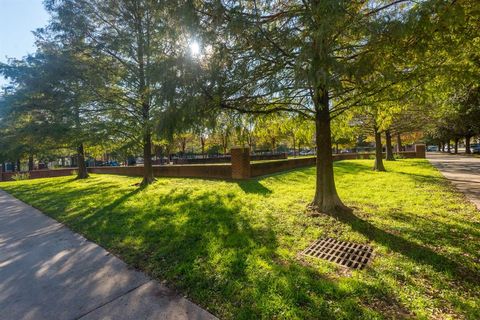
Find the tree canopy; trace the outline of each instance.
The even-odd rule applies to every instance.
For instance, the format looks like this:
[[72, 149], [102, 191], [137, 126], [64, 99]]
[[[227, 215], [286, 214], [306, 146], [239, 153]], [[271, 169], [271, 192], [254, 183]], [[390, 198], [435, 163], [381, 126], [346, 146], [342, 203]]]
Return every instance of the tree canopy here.
[[0, 99], [0, 111], [2, 150], [0, 156], [4, 161], [63, 154], [74, 149], [79, 169], [78, 178], [88, 177], [85, 165], [85, 149], [96, 155], [107, 150], [124, 158], [142, 155], [144, 163], [143, 185], [153, 182], [152, 158], [176, 149], [185, 154], [194, 147], [204, 155], [209, 152], [225, 153], [235, 144], [277, 150], [280, 144], [287, 144], [297, 155], [302, 145], [317, 152], [316, 191], [311, 207], [323, 212], [338, 213], [347, 211], [335, 189], [332, 152], [333, 146], [354, 144], [361, 136], [370, 136], [376, 145], [376, 169], [382, 169], [382, 141], [381, 134], [385, 134], [387, 159], [392, 161], [392, 136], [396, 134], [399, 151], [401, 134], [423, 131], [432, 142], [466, 138], [468, 142], [479, 133], [479, 82], [480, 69], [479, 4], [474, 0], [375, 1], [261, 0], [257, 1], [119, 0], [46, 0], [45, 5], [51, 16], [50, 24], [36, 31], [37, 52], [30, 56], [1, 65], [0, 70], [11, 82]]

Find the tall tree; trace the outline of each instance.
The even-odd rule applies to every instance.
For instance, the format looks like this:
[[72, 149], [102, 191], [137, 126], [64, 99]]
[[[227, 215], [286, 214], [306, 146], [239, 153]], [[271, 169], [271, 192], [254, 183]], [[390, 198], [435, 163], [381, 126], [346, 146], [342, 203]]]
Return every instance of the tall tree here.
[[62, 148], [66, 146], [75, 149], [77, 154], [78, 170], [77, 178], [83, 179], [88, 177], [84, 156], [84, 142], [89, 141], [95, 141], [101, 131], [98, 125], [93, 132], [91, 126], [95, 127], [96, 122], [91, 110], [96, 109], [84, 84], [84, 79], [90, 77], [88, 69], [84, 69], [80, 57], [74, 52], [63, 46], [39, 39], [39, 48], [36, 54], [21, 60], [13, 61], [9, 64], [1, 66], [2, 73], [12, 80], [14, 87], [13, 93], [5, 101], [10, 111], [10, 116], [16, 123], [24, 123], [23, 129], [17, 128], [17, 133], [30, 133], [27, 145], [30, 155], [37, 146], [43, 145], [38, 140], [40, 136], [46, 141], [50, 141], [51, 147]]
[[[346, 210], [336, 191], [334, 180], [330, 121], [343, 111], [361, 103], [365, 97], [372, 97], [389, 86], [393, 79], [384, 78], [383, 82], [369, 83], [368, 78], [376, 74], [376, 62], [380, 59], [384, 41], [393, 42], [391, 38], [400, 35], [403, 22], [402, 5], [405, 1], [303, 1], [285, 0], [281, 1], [243, 1], [208, 2], [204, 11], [208, 12], [206, 23], [213, 25], [218, 32], [213, 41], [214, 55], [211, 65], [214, 74], [213, 81], [205, 81], [204, 92], [222, 107], [248, 112], [263, 114], [285, 111], [297, 113], [315, 122], [316, 131], [317, 159], [317, 184], [312, 206], [322, 212], [333, 213]], [[391, 56], [391, 63], [396, 58]]]
[[177, 107], [175, 100], [178, 96], [185, 68], [188, 63], [187, 51], [190, 31], [179, 23], [194, 20], [190, 1], [130, 0], [49, 0], [45, 3], [54, 16], [53, 26], [59, 34], [77, 33], [95, 56], [103, 56], [108, 62], [109, 67], [104, 69], [114, 81], [105, 84], [104, 95], [99, 95], [99, 100], [108, 105], [106, 118], [116, 125], [116, 130], [130, 136], [143, 146], [144, 172], [142, 185], [147, 185], [154, 181], [152, 166], [152, 138], [157, 117], [168, 108]]

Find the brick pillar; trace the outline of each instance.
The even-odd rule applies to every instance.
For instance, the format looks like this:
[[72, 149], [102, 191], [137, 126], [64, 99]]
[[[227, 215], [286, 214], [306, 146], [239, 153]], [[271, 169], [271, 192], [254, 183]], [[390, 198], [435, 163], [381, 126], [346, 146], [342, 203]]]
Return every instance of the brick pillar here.
[[424, 144], [415, 144], [416, 159], [417, 158], [426, 158], [426, 145]]
[[231, 156], [232, 178], [235, 179], [249, 179], [251, 175], [250, 174], [250, 152], [249, 148], [231, 148]]

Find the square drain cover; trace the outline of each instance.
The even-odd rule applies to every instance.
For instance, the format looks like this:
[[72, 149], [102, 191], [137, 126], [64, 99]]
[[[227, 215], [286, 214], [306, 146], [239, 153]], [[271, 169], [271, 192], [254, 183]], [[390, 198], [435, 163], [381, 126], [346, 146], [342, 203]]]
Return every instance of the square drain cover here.
[[354, 243], [340, 241], [330, 238], [317, 240], [301, 253], [306, 256], [318, 258], [334, 262], [343, 266], [355, 269], [362, 269], [368, 262], [372, 256], [373, 251], [371, 247]]

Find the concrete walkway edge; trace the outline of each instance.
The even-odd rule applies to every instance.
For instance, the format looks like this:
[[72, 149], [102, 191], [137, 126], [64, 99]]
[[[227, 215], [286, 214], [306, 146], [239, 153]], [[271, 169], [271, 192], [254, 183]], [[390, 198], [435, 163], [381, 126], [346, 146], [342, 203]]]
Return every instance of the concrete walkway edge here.
[[442, 174], [446, 178], [476, 206], [479, 211], [480, 209], [480, 158], [458, 155], [438, 153], [428, 153], [427, 158], [433, 166], [437, 168]]
[[0, 319], [32, 320], [50, 319], [113, 319], [117, 320], [162, 319], [193, 319], [197, 320], [216, 319], [213, 315], [141, 272], [131, 269], [122, 261], [101, 247], [93, 243], [30, 206], [0, 190]]

